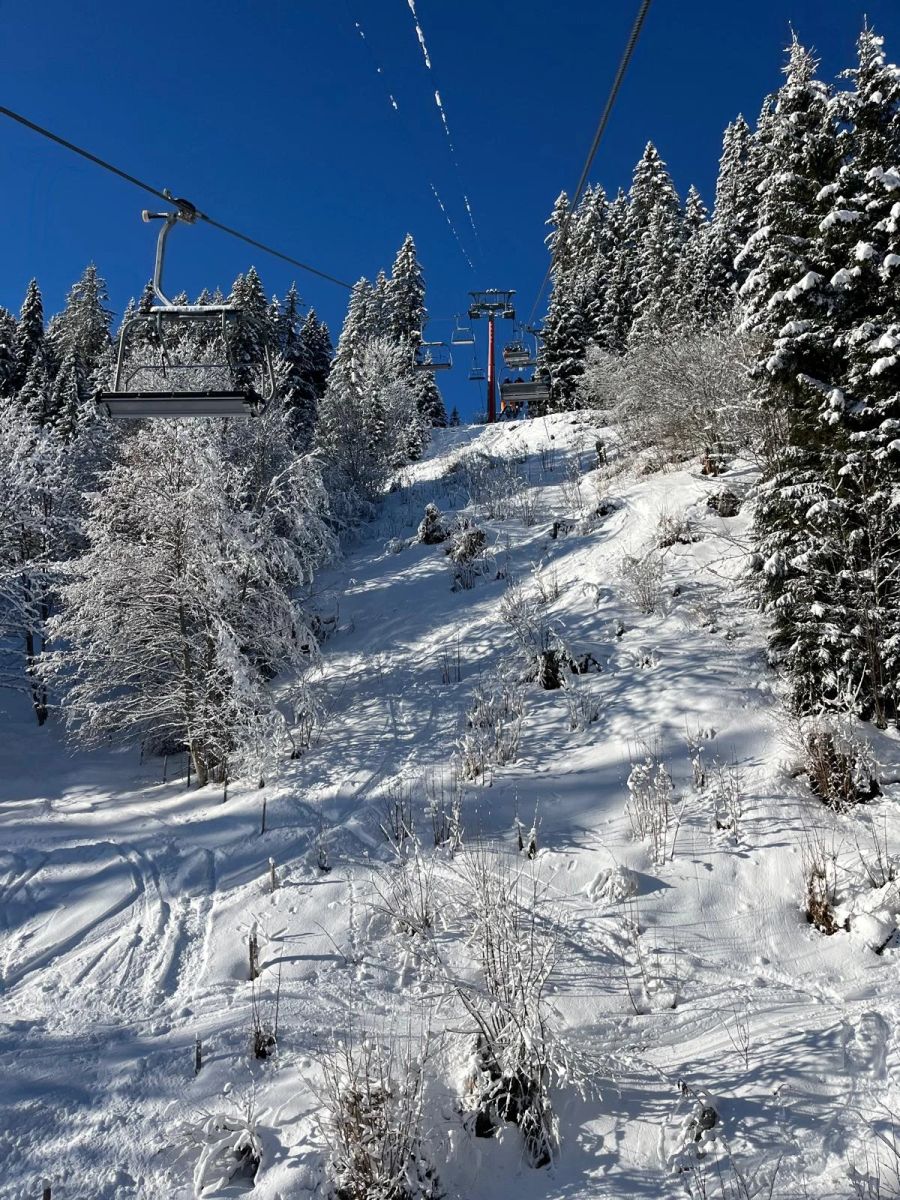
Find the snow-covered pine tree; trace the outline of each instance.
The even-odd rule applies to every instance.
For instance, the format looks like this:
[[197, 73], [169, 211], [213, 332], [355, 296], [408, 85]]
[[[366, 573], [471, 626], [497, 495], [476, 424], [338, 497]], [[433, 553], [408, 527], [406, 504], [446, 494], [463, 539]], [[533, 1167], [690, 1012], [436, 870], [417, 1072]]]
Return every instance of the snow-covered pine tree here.
[[773, 645], [787, 667], [799, 707], [817, 708], [825, 697], [824, 679], [841, 653], [843, 604], [834, 582], [842, 560], [842, 524], [839, 499], [839, 475], [844, 448], [834, 422], [837, 396], [828, 381], [833, 376], [835, 351], [828, 288], [818, 256], [819, 192], [837, 174], [838, 150], [827, 87], [815, 78], [817, 62], [795, 38], [790, 48], [785, 81], [766, 124], [765, 159], [757, 228], [746, 244], [755, 262], [742, 288], [745, 327], [759, 340], [760, 353], [754, 369], [755, 392], [760, 406], [780, 428], [776, 442], [771, 446], [756, 510], [756, 534], [763, 564], [763, 599], [774, 620]]
[[[404, 341], [414, 348], [420, 342], [427, 315], [425, 304], [425, 281], [417, 256], [414, 240], [411, 234], [407, 234], [394, 260], [390, 278], [385, 287], [388, 330], [390, 337], [397, 342]], [[373, 328], [374, 334], [382, 331], [378, 328]]]
[[583, 301], [578, 285], [579, 265], [573, 219], [567, 194], [562, 191], [547, 222], [551, 229], [546, 239], [551, 257], [552, 288], [543, 327], [540, 364], [550, 377], [550, 392], [549, 411], [560, 411], [577, 406], [577, 384], [582, 372], [587, 339], [587, 332]]
[[16, 355], [16, 333], [17, 329], [15, 317], [6, 309], [0, 306], [0, 398], [8, 396], [14, 387], [17, 372]]
[[373, 298], [374, 317], [369, 323], [371, 335], [378, 336], [386, 334], [397, 343], [406, 345], [410, 376], [414, 379], [419, 395], [419, 410], [430, 426], [441, 427], [446, 425], [446, 412], [443, 400], [434, 375], [429, 371], [416, 372], [413, 363], [415, 348], [419, 345], [427, 318], [425, 303], [425, 281], [412, 235], [408, 233], [396, 256], [390, 278], [383, 287], [377, 281]]
[[427, 440], [427, 422], [420, 411], [417, 381], [410, 375], [406, 345], [386, 338], [376, 338], [364, 344], [352, 379], [332, 373], [320, 411], [316, 444], [322, 455], [333, 510], [340, 524], [347, 528], [359, 513], [366, 514], [383, 491], [393, 470], [419, 455]]
[[110, 342], [110, 328], [113, 313], [106, 307], [109, 298], [107, 286], [93, 263], [86, 268], [81, 277], [70, 289], [63, 312], [54, 319], [50, 340], [53, 360], [62, 364], [72, 353], [77, 357], [79, 370], [87, 381], [91, 378]]
[[728, 291], [735, 291], [744, 281], [744, 274], [739, 276], [734, 264], [737, 257], [756, 227], [756, 217], [759, 199], [757, 189], [760, 182], [753, 169], [755, 162], [751, 156], [752, 133], [750, 127], [741, 114], [725, 130], [716, 184], [715, 203], [711, 226], [711, 240], [716, 250], [718, 267], [728, 280]]
[[675, 275], [684, 237], [681, 205], [665, 163], [651, 141], [635, 168], [630, 195], [629, 220], [629, 238], [635, 248], [635, 315], [631, 336], [643, 337], [651, 336], [665, 327], [675, 306]]
[[720, 314], [710, 311], [712, 306], [709, 297], [710, 282], [709, 241], [710, 228], [708, 212], [697, 189], [691, 184], [685, 200], [683, 227], [683, 235], [673, 280], [675, 304], [670, 317], [673, 321], [686, 326], [707, 324]]
[[54, 415], [51, 398], [51, 383], [44, 353], [40, 350], [32, 359], [24, 380], [16, 395], [19, 404], [29, 420], [42, 427], [52, 422]]
[[451, 411], [448, 421], [448, 426], [453, 428], [458, 427], [461, 425], [460, 415], [456, 406], [454, 406]]
[[35, 359], [44, 357], [44, 317], [42, 297], [36, 279], [31, 279], [20, 312], [17, 328], [15, 350], [16, 371], [14, 383], [18, 387], [22, 386]]
[[270, 322], [269, 305], [259, 275], [252, 265], [245, 275], [238, 276], [233, 285], [228, 302], [239, 308], [242, 315], [240, 324], [235, 326], [230, 333], [232, 355], [235, 363], [236, 382], [238, 387], [251, 386], [260, 367], [265, 361], [275, 342], [277, 334]]
[[607, 232], [611, 248], [609, 273], [598, 322], [592, 331], [592, 338], [602, 351], [621, 354], [626, 349], [628, 336], [633, 323], [636, 298], [636, 267], [635, 248], [630, 239], [629, 204], [627, 196], [621, 189], [609, 207], [607, 217]]
[[900, 529], [895, 515], [900, 466], [900, 300], [900, 70], [886, 61], [881, 38], [866, 25], [858, 38], [858, 66], [845, 74], [853, 80], [853, 89], [835, 94], [831, 110], [840, 130], [841, 165], [836, 180], [819, 194], [830, 208], [820, 224], [820, 254], [831, 289], [830, 323], [839, 357], [826, 416], [851, 439], [841, 464], [839, 493], [845, 552], [834, 585], [841, 584], [843, 616], [841, 647], [825, 680], [828, 694], [883, 725], [900, 708]]
[[311, 308], [308, 312], [300, 331], [300, 337], [304, 350], [305, 368], [311, 390], [318, 400], [324, 395], [334, 351], [328, 326], [318, 319], [315, 310]]

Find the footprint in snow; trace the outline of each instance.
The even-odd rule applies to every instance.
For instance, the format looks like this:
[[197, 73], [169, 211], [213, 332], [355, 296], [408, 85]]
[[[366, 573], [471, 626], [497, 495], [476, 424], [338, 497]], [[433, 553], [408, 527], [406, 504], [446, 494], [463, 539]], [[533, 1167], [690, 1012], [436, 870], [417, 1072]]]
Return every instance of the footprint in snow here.
[[866, 1073], [882, 1079], [886, 1073], [886, 1057], [889, 1032], [887, 1023], [879, 1012], [869, 1011], [862, 1014], [854, 1023], [846, 1025], [844, 1031], [844, 1055], [845, 1069], [857, 1073]]

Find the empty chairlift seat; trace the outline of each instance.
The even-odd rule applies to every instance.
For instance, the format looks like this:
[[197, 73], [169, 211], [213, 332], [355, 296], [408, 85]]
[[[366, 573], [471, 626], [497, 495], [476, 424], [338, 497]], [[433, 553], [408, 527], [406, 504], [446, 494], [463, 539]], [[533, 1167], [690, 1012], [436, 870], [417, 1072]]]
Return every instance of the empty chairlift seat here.
[[235, 347], [242, 343], [243, 316], [239, 308], [228, 304], [175, 304], [162, 291], [162, 274], [167, 236], [177, 222], [194, 223], [197, 211], [185, 200], [175, 200], [176, 212], [143, 214], [145, 221], [161, 219], [152, 287], [159, 303], [126, 318], [119, 335], [113, 385], [96, 393], [95, 402], [100, 413], [113, 418], [247, 417], [258, 413], [274, 390], [272, 365], [268, 355], [262, 373], [269, 375], [265, 398], [249, 381], [254, 372], [246, 364], [239, 369], [235, 359]]

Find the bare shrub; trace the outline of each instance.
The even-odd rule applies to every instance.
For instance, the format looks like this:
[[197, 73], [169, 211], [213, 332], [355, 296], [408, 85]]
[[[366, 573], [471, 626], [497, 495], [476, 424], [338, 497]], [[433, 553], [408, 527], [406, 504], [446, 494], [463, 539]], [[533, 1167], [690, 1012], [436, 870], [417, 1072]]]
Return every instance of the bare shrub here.
[[556, 965], [558, 949], [558, 920], [544, 903], [535, 870], [493, 845], [485, 845], [459, 859], [459, 878], [472, 918], [472, 939], [478, 950], [479, 977], [475, 985], [450, 977], [452, 987], [474, 1026], [473, 1056], [464, 1104], [474, 1115], [475, 1134], [489, 1135], [503, 1122], [515, 1123], [522, 1133], [527, 1160], [534, 1168], [550, 1164], [558, 1146], [556, 1123], [551, 1106], [550, 1087], [561, 1068], [544, 999], [547, 983]]
[[451, 856], [462, 846], [464, 830], [462, 816], [463, 787], [458, 771], [452, 766], [446, 776], [443, 770], [433, 771], [425, 777], [424, 786], [435, 846], [447, 850]]
[[884, 1106], [877, 1112], [865, 1115], [866, 1131], [866, 1140], [848, 1161], [848, 1176], [853, 1200], [895, 1200], [900, 1194], [900, 1123], [892, 1110]]
[[900, 878], [900, 860], [889, 852], [887, 839], [886, 816], [883, 816], [881, 829], [873, 822], [869, 828], [869, 845], [864, 847], [860, 845], [859, 837], [856, 841], [856, 849], [862, 871], [872, 889], [879, 889]]
[[691, 523], [684, 513], [678, 514], [662, 512], [658, 520], [656, 541], [659, 548], [668, 548], [676, 544], [690, 544], [699, 540], [699, 536], [693, 528]]
[[808, 922], [821, 932], [830, 936], [842, 929], [849, 929], [849, 919], [840, 925], [835, 914], [838, 893], [837, 876], [837, 850], [834, 843], [829, 847], [824, 832], [818, 829], [808, 829], [805, 835], [802, 852], [803, 871], [805, 883], [804, 911]]
[[560, 586], [558, 570], [555, 566], [541, 570], [535, 571], [534, 580], [538, 595], [543, 605], [548, 606], [560, 597]]
[[403, 783], [394, 783], [387, 788], [381, 802], [381, 815], [380, 828], [385, 838], [398, 857], [402, 858], [414, 837], [415, 829], [411, 788]]
[[524, 711], [524, 695], [520, 686], [509, 680], [500, 680], [493, 683], [480, 685], [473, 692], [471, 707], [466, 717], [466, 727], [457, 745], [462, 776], [470, 780], [484, 777], [491, 767], [504, 765], [514, 760], [517, 754]]
[[674, 788], [671, 776], [654, 748], [641, 743], [636, 749], [643, 751], [643, 758], [638, 763], [632, 762], [626, 785], [629, 793], [626, 809], [634, 838], [649, 838], [653, 862], [660, 865], [673, 855], [680, 820], [673, 807]]
[[838, 812], [844, 812], [860, 803], [865, 803], [881, 794], [871, 743], [854, 735], [848, 724], [837, 728], [819, 720], [805, 723], [801, 729], [799, 739], [811, 790], [827, 806]]
[[332, 1044], [321, 1061], [322, 1082], [319, 1091], [321, 1110], [318, 1119], [323, 1142], [328, 1149], [327, 1174], [330, 1200], [436, 1200], [443, 1195], [436, 1171], [427, 1157], [423, 1124], [425, 1073], [429, 1050], [428, 1039], [419, 1047], [411, 1036], [402, 1042], [394, 1037], [385, 1044], [374, 1035], [355, 1040], [349, 1036]]
[[537, 523], [541, 509], [541, 492], [537, 489], [523, 486], [514, 496], [512, 500], [512, 515], [521, 520], [523, 525], [528, 528], [532, 527]]
[[565, 476], [560, 485], [564, 502], [568, 510], [580, 517], [584, 515], [585, 498], [582, 486], [582, 476], [577, 461], [573, 459], [568, 465]]
[[462, 682], [460, 638], [458, 633], [451, 647], [444, 647], [439, 654], [439, 663], [441, 683], [447, 685]]
[[659, 611], [661, 606], [663, 567], [661, 561], [650, 552], [640, 557], [627, 553], [623, 555], [619, 562], [619, 574], [624, 594], [642, 613], [651, 614]]
[[746, 800], [741, 769], [734, 759], [724, 763], [716, 759], [713, 764], [711, 772], [711, 793], [713, 801], [713, 818], [716, 830], [729, 832], [735, 840], [739, 837]]
[[564, 695], [568, 716], [569, 727], [570, 731], [584, 732], [589, 726], [599, 720], [601, 713], [600, 698], [589, 688], [579, 688], [569, 684], [564, 691]]
[[390, 919], [396, 930], [407, 936], [425, 938], [434, 928], [437, 902], [435, 894], [435, 862], [433, 857], [426, 857], [416, 843], [404, 861], [399, 861], [385, 876], [373, 878], [372, 885], [378, 900], [375, 907]]

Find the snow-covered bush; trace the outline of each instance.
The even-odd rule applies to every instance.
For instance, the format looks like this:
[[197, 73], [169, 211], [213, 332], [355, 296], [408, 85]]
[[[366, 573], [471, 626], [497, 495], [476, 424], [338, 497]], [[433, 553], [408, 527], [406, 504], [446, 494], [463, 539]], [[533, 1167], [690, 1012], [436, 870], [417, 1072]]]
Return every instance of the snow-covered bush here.
[[626, 785], [629, 793], [626, 810], [635, 838], [649, 838], [653, 861], [660, 865], [674, 852], [674, 841], [677, 834], [678, 820], [673, 811], [674, 786], [668, 770], [655, 751], [644, 747], [645, 753], [642, 760], [632, 764]]
[[801, 746], [811, 789], [818, 798], [835, 811], [845, 811], [859, 803], [864, 803], [880, 795], [876, 764], [870, 743], [854, 734], [849, 725], [828, 725], [822, 720], [804, 723], [801, 732]]
[[328, 1154], [326, 1170], [329, 1200], [438, 1200], [443, 1194], [437, 1174], [427, 1155], [424, 1110], [428, 1045], [417, 1046], [412, 1037], [384, 1042], [372, 1034], [355, 1041], [350, 1035], [334, 1043], [321, 1060], [320, 1113], [318, 1117], [322, 1139]]
[[491, 572], [493, 568], [493, 558], [487, 551], [487, 539], [485, 531], [466, 518], [462, 517], [458, 519], [447, 540], [446, 552], [450, 563], [454, 591], [471, 589], [479, 577]]
[[654, 448], [666, 462], [701, 455], [720, 455], [724, 450], [747, 446], [759, 433], [759, 416], [749, 400], [748, 368], [751, 352], [747, 338], [726, 322], [714, 328], [688, 328], [636, 340], [623, 356], [612, 356], [591, 348], [580, 388], [589, 405], [603, 406], [615, 402], [619, 426], [626, 442], [635, 450]]
[[449, 533], [445, 525], [443, 516], [435, 503], [427, 503], [424, 515], [418, 527], [416, 540], [422, 544], [431, 545], [442, 543], [448, 539]]
[[713, 819], [716, 830], [728, 832], [735, 841], [739, 838], [746, 800], [741, 769], [735, 760], [723, 762], [715, 759], [710, 772], [710, 793], [713, 805]]
[[263, 1158], [263, 1147], [258, 1128], [258, 1119], [250, 1106], [243, 1114], [211, 1114], [199, 1122], [187, 1124], [182, 1129], [187, 1143], [200, 1149], [193, 1173], [194, 1193], [198, 1200], [210, 1191], [223, 1189], [230, 1182], [240, 1178], [252, 1187]]
[[119, 460], [101, 477], [104, 490], [90, 497], [84, 554], [69, 566], [61, 591], [62, 609], [50, 624], [59, 649], [46, 660], [47, 677], [64, 695], [64, 715], [71, 732], [88, 743], [139, 738], [149, 730], [189, 749], [198, 784], [245, 768], [256, 773], [296, 747], [269, 683], [278, 672], [289, 671], [296, 683], [283, 697], [310, 726], [308, 670], [316, 655], [316, 640], [296, 597], [335, 545], [327, 524], [327, 503], [317, 463], [311, 456], [296, 456], [288, 436], [284, 411], [274, 402], [252, 425], [251, 434], [227, 428], [227, 423], [174, 421], [146, 424], [121, 444]]
[[657, 527], [656, 543], [659, 548], [667, 548], [677, 544], [690, 544], [699, 540], [699, 536], [695, 531], [689, 519], [684, 513], [678, 514], [663, 512], [660, 516]]
[[584, 732], [590, 725], [599, 720], [601, 709], [599, 697], [589, 688], [578, 688], [569, 683], [563, 693], [568, 715], [569, 727], [571, 731]]
[[625, 552], [619, 562], [619, 575], [625, 595], [641, 612], [649, 615], [660, 610], [663, 573], [662, 561], [651, 552], [640, 556]]
[[479, 685], [473, 692], [471, 707], [466, 717], [466, 726], [457, 744], [460, 767], [463, 778], [470, 779], [484, 777], [492, 766], [502, 766], [516, 759], [524, 711], [524, 696], [520, 686], [508, 679], [501, 679], [493, 683]]
[[558, 922], [545, 902], [534, 865], [513, 857], [495, 845], [485, 845], [457, 859], [461, 892], [472, 920], [472, 941], [479, 948], [479, 976], [473, 985], [451, 975], [451, 985], [473, 1025], [473, 1050], [463, 1098], [464, 1107], [473, 1114], [474, 1133], [488, 1136], [503, 1122], [514, 1123], [522, 1132], [527, 1160], [533, 1168], [549, 1165], [557, 1151], [558, 1135], [550, 1097], [551, 1086], [565, 1071], [563, 1044], [555, 1039], [544, 995], [558, 956]]

